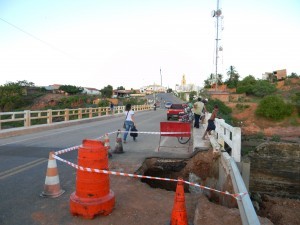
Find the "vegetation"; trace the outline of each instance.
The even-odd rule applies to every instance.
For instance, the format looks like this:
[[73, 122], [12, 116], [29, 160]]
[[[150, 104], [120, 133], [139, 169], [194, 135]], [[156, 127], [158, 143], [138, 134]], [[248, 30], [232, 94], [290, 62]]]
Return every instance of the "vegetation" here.
[[9, 82], [0, 86], [0, 94], [1, 98], [0, 99], [0, 109], [2, 112], [15, 110], [22, 109], [20, 108], [25, 107], [27, 102], [26, 97], [25, 87], [33, 87], [35, 83], [25, 81]]
[[65, 97], [59, 100], [56, 106], [47, 107], [47, 108], [56, 109], [63, 109], [67, 108], [71, 109], [76, 108], [82, 108], [95, 107], [97, 106], [92, 104], [95, 97], [94, 96], [82, 95], [75, 95], [73, 96]]
[[240, 93], [244, 93], [247, 95], [252, 95], [258, 97], [263, 97], [271, 94], [275, 92], [276, 92], [276, 88], [275, 84], [273, 84], [266, 80], [255, 80], [255, 79], [252, 75], [248, 75], [250, 76], [245, 77], [242, 81], [238, 82], [237, 87], [237, 93], [242, 94]]
[[147, 103], [147, 100], [146, 99], [134, 98], [128, 98], [130, 99], [126, 99], [123, 101], [123, 105], [129, 104], [134, 105], [143, 105]]
[[258, 80], [254, 86], [252, 88], [253, 95], [259, 97], [263, 97], [271, 94], [275, 92], [276, 92], [276, 86], [273, 84], [265, 80]]
[[120, 86], [116, 88], [118, 89], [116, 90], [125, 90], [125, 87], [121, 86]]
[[251, 107], [249, 105], [243, 104], [238, 103], [237, 105], [236, 103], [236, 108], [241, 111], [243, 111], [245, 109]]
[[229, 76], [228, 80], [225, 81], [225, 84], [227, 84], [227, 87], [230, 88], [236, 88], [239, 80], [239, 75], [236, 70], [234, 66], [230, 66], [229, 70], [227, 71], [227, 75]]
[[243, 80], [238, 82], [237, 87], [237, 88], [236, 92], [240, 94], [242, 93], [246, 93], [247, 95], [251, 95], [253, 93], [252, 88], [256, 83], [256, 79], [252, 75], [248, 75], [248, 76], [243, 79]]
[[63, 91], [71, 95], [73, 95], [77, 94], [82, 93], [83, 89], [82, 87], [78, 87], [71, 85], [61, 85], [59, 88], [59, 90]]
[[110, 85], [107, 86], [100, 90], [102, 97], [106, 98], [110, 98], [112, 96], [113, 92], [113, 87]]
[[219, 109], [219, 111], [218, 115], [223, 119], [229, 124], [233, 124], [233, 119], [231, 114], [232, 112], [231, 108], [225, 105], [223, 102], [218, 99], [210, 99], [206, 105], [205, 105], [208, 112], [212, 112], [215, 105], [218, 105]]
[[106, 99], [105, 99], [101, 101], [100, 101], [98, 105], [98, 107], [109, 107], [110, 105], [110, 101]]
[[[212, 86], [212, 84], [215, 80], [215, 74], [212, 73], [210, 74], [208, 79], [204, 80], [204, 88], [211, 88]], [[224, 82], [222, 82], [223, 76], [222, 74], [218, 74], [217, 79], [217, 84], [220, 85]]]
[[297, 73], [292, 72], [291, 74], [286, 77], [289, 78], [300, 78], [300, 74], [299, 76]]
[[290, 103], [285, 103], [282, 97], [277, 95], [273, 96], [267, 96], [262, 99], [259, 104], [256, 111], [256, 114], [265, 118], [273, 120], [281, 120], [287, 116], [291, 115], [293, 111], [293, 107]]
[[296, 108], [298, 113], [298, 116], [300, 116], [300, 91], [295, 93], [294, 94], [291, 99], [292, 103]]

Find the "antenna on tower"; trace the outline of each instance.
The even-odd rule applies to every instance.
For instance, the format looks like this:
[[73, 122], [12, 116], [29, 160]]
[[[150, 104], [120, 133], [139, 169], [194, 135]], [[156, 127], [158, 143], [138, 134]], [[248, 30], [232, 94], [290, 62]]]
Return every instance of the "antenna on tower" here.
[[221, 40], [219, 36], [221, 32], [222, 29], [223, 31], [223, 27], [219, 20], [221, 19], [219, 18], [223, 19], [222, 12], [220, 8], [219, 7], [219, 0], [217, 0], [217, 9], [212, 11], [211, 16], [212, 14], [212, 17], [216, 18], [216, 44], [215, 51], [216, 56], [215, 61], [215, 76], [214, 80], [215, 84], [215, 89], [217, 92], [218, 80], [218, 66], [219, 60], [218, 62], [219, 56], [219, 51], [223, 51], [223, 47], [219, 45]]

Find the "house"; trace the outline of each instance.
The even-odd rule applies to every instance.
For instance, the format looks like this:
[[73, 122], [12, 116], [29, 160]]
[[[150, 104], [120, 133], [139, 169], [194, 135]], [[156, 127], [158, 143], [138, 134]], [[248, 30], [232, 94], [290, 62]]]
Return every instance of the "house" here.
[[60, 86], [63, 86], [60, 84], [52, 84], [54, 85], [45, 86], [45, 88], [46, 90], [55, 94], [60, 93], [60, 94], [65, 92], [61, 90], [59, 90]]
[[263, 74], [262, 75], [262, 79], [265, 80], [269, 80], [273, 81], [274, 78], [276, 78], [276, 80], [283, 80], [287, 77], [287, 73], [286, 69], [281, 69], [283, 70], [278, 70], [271, 72], [266, 72]]
[[154, 92], [157, 93], [164, 93], [166, 92], [166, 88], [160, 85], [154, 84], [155, 85], [142, 86], [144, 87], [140, 88], [139, 92], [141, 93], [148, 94], [153, 94]]
[[92, 95], [100, 95], [100, 90], [99, 90], [95, 88], [83, 87], [83, 91], [82, 92], [83, 94]]

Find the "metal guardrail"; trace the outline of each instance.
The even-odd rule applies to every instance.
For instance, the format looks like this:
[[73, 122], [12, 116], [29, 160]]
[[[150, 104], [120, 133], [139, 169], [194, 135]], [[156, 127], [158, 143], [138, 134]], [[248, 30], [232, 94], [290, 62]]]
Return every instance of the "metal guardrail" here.
[[[71, 109], [65, 109], [53, 110], [49, 109], [47, 110], [33, 111], [27, 110], [20, 112], [0, 112], [0, 131], [2, 128], [2, 124], [7, 123], [14, 122], [23, 121], [23, 126], [26, 127], [34, 126], [32, 122], [39, 120], [39, 125], [44, 124], [48, 124], [57, 123], [65, 121], [76, 120], [80, 120], [84, 118], [89, 118], [100, 117], [106, 115], [115, 114], [119, 114], [125, 111], [125, 106], [117, 106], [111, 111], [110, 107], [85, 108]], [[148, 110], [151, 109], [151, 105], [135, 105], [131, 108], [136, 111]], [[54, 121], [57, 120], [57, 122]]]
[[[245, 225], [260, 225], [260, 222], [258, 218], [250, 198], [249, 194], [244, 196], [239, 200], [237, 201], [239, 210], [241, 216], [242, 224]], [[240, 172], [233, 158], [231, 157], [226, 153], [222, 154], [222, 155], [225, 159], [228, 168], [230, 173], [231, 179], [235, 193], [246, 193], [248, 192], [245, 185], [240, 173]]]
[[[225, 122], [223, 119], [215, 119], [215, 123], [216, 127], [214, 135], [209, 139], [213, 147], [215, 148], [217, 147], [213, 145], [222, 145], [224, 148], [224, 141], [230, 146], [232, 150], [231, 152], [231, 156], [226, 152], [221, 155], [226, 163], [226, 170], [229, 171], [234, 190], [235, 193], [248, 193], [248, 191], [236, 163], [241, 161], [241, 128], [237, 127], [233, 127]], [[260, 225], [260, 222], [258, 218], [250, 198], [249, 193], [237, 201], [240, 214], [243, 225]], [[205, 118], [210, 118], [210, 114], [208, 113]], [[220, 148], [216, 150], [221, 150]]]

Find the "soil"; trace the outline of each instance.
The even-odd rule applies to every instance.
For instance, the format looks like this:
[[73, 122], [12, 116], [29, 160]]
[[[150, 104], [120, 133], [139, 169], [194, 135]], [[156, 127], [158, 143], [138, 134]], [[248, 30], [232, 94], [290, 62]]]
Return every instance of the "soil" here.
[[261, 205], [261, 209], [259, 210], [258, 215], [264, 217], [268, 218], [276, 225], [296, 225], [300, 224], [300, 214], [299, 216], [300, 208], [300, 200], [286, 199], [279, 198], [277, 197], [273, 197], [265, 195], [264, 197], [263, 195], [263, 201]]
[[30, 108], [30, 110], [40, 110], [46, 107], [53, 106], [55, 106], [59, 100], [66, 97], [65, 95], [61, 94], [47, 94], [43, 96], [36, 99], [33, 104]]

